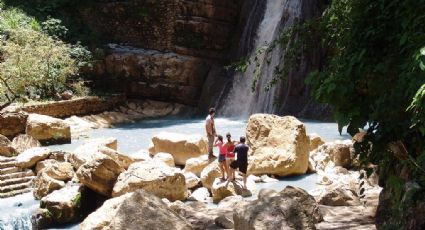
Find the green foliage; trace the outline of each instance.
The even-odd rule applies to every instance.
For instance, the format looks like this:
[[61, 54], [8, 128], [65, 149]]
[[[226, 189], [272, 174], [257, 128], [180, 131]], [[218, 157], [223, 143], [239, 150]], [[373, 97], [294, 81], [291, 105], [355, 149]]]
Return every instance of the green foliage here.
[[59, 19], [57, 19], [49, 17], [46, 21], [42, 22], [42, 28], [44, 32], [53, 37], [58, 38], [65, 38], [67, 33], [68, 33], [68, 29], [60, 23], [62, 23], [63, 22]]
[[[425, 0], [332, 0], [322, 15], [307, 22], [299, 22], [287, 30], [268, 48], [263, 52], [270, 53], [277, 45], [284, 50], [284, 67], [275, 73], [275, 79], [284, 80], [292, 68], [296, 68], [300, 58], [311, 48], [319, 49], [326, 52], [326, 56], [320, 69], [311, 72], [307, 80], [313, 91], [313, 96], [317, 101], [331, 105], [340, 133], [345, 126], [352, 136], [365, 129], [367, 133], [363, 142], [355, 144], [356, 153], [360, 155], [360, 162], [365, 166], [371, 163], [379, 165], [380, 183], [392, 192], [394, 210], [390, 210], [393, 217], [391, 221], [394, 225], [388, 228], [403, 226], [405, 219], [404, 213], [396, 210], [403, 210], [402, 201], [406, 194], [404, 187], [406, 175], [400, 176], [402, 169], [409, 179], [417, 182], [421, 187], [425, 187], [425, 50], [425, 15]], [[423, 196], [414, 198], [425, 200]]]
[[81, 207], [81, 193], [78, 193], [76, 197], [72, 200], [73, 207], [77, 210], [79, 210]]
[[[49, 30], [55, 28], [66, 31], [57, 20], [51, 19], [40, 24], [35, 18], [27, 16], [24, 12], [15, 8], [8, 8], [0, 12], [0, 52], [1, 56], [0, 71], [0, 102], [10, 103], [17, 99], [28, 98], [51, 98], [57, 93], [73, 87], [67, 83], [72, 78], [77, 79], [80, 68], [89, 65], [89, 61], [91, 57], [89, 52], [79, 44], [71, 45], [65, 43], [58, 38], [60, 34], [58, 30]], [[56, 32], [56, 35], [49, 36], [49, 32]], [[79, 86], [80, 92], [83, 92], [81, 84]]]

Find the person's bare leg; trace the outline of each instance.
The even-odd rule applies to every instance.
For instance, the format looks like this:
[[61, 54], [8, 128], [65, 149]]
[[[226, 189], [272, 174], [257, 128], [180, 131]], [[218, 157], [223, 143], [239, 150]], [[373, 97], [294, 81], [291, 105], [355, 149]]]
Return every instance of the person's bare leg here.
[[224, 163], [225, 170], [227, 178], [226, 176], [227, 180], [229, 177], [229, 167], [227, 163], [227, 159]]
[[234, 175], [234, 171], [236, 171], [234, 169], [230, 167], [229, 170], [228, 182], [229, 181], [231, 181], [235, 178], [232, 178], [232, 175]]
[[247, 189], [246, 183], [247, 179], [247, 176], [244, 172], [243, 174], [243, 178], [244, 188]]
[[225, 162], [220, 162], [220, 164], [219, 165], [222, 176], [223, 181], [225, 178], [225, 165], [224, 167]]
[[231, 176], [231, 170], [230, 163], [230, 159], [227, 158], [226, 160], [227, 174], [227, 175], [228, 180]]

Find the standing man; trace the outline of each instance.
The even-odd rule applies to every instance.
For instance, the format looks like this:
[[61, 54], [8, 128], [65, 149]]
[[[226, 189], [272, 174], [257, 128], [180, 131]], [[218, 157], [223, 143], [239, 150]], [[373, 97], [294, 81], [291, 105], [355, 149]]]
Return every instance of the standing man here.
[[206, 119], [206, 123], [205, 125], [208, 141], [208, 159], [210, 159], [210, 160], [215, 158], [213, 154], [214, 138], [215, 140], [216, 133], [214, 121], [215, 112], [215, 108], [210, 108], [209, 110], [209, 114]]
[[236, 145], [234, 152], [236, 155], [237, 159], [230, 164], [230, 173], [229, 181], [231, 181], [235, 179], [234, 174], [234, 172], [237, 168], [243, 174], [243, 178], [244, 188], [247, 189], [246, 183], [247, 177], [247, 172], [248, 160], [247, 155], [249, 148], [245, 143], [246, 140], [244, 136], [240, 137], [240, 144]]

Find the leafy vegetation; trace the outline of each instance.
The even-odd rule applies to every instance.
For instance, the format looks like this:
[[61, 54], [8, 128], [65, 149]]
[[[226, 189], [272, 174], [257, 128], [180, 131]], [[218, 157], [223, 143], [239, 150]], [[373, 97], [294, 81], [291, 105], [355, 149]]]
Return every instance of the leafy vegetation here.
[[63, 42], [60, 38], [66, 34], [67, 29], [61, 25], [61, 21], [56, 19], [51, 18], [41, 23], [36, 19], [28, 15], [19, 9], [11, 7], [5, 7], [3, 4], [3, 9], [0, 13], [0, 53], [1, 57], [0, 64], [0, 98], [0, 109], [19, 99], [22, 100], [46, 98], [52, 98], [58, 93], [70, 89], [77, 93], [87, 93], [87, 91], [78, 78], [79, 70], [84, 67], [90, 64], [91, 53], [78, 43], [73, 45]]
[[[269, 84], [273, 85], [278, 80], [284, 80], [291, 68], [297, 68], [301, 58], [312, 48], [322, 50], [325, 55], [322, 67], [312, 72], [306, 82], [311, 85], [314, 97], [320, 102], [330, 104], [341, 133], [343, 126], [353, 136], [364, 129], [366, 133], [363, 141], [355, 144], [356, 151], [365, 167], [370, 163], [379, 165], [380, 183], [392, 196], [392, 204], [384, 227], [391, 229], [400, 229], [407, 225], [408, 215], [415, 215], [406, 211], [407, 195], [415, 198], [408, 205], [413, 206], [425, 201], [425, 197], [412, 194], [407, 189], [407, 182], [417, 183], [421, 188], [425, 188], [425, 41], [425, 29], [424, 0], [331, 0], [321, 17], [304, 22], [300, 22], [283, 32], [281, 36], [263, 52], [269, 53], [277, 46], [283, 47], [286, 51], [284, 55], [285, 65], [275, 71], [275, 79]], [[416, 189], [417, 194], [423, 193], [423, 189]]]

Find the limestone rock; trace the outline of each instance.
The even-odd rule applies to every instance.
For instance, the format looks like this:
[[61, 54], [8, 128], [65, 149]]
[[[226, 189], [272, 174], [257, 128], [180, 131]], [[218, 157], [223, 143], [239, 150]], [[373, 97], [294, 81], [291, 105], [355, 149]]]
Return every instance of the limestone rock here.
[[210, 162], [207, 155], [202, 155], [202, 156], [194, 158], [191, 158], [186, 161], [186, 166], [185, 164], [184, 172], [191, 172], [198, 176], [199, 178], [201, 175], [201, 173], [206, 166], [210, 164]]
[[194, 174], [190, 172], [184, 172], [183, 174], [185, 177], [186, 183], [186, 187], [189, 189], [191, 189], [199, 185], [201, 181], [201, 179]]
[[175, 164], [180, 165], [185, 165], [187, 160], [191, 158], [198, 157], [202, 155], [207, 153], [207, 142], [202, 136], [198, 135], [187, 135], [183, 134], [175, 133], [162, 132], [152, 138], [153, 147], [149, 151], [152, 156], [158, 153], [163, 152], [169, 153], [174, 156]]
[[30, 114], [28, 117], [26, 129], [26, 134], [30, 135], [39, 141], [43, 144], [70, 143], [71, 141], [71, 133], [70, 126], [60, 119], [44, 115], [34, 114]]
[[211, 189], [213, 201], [214, 203], [218, 203], [219, 202], [226, 197], [231, 196], [240, 195], [244, 197], [252, 196], [252, 193], [255, 189], [255, 182], [251, 180], [247, 180], [247, 189], [243, 188], [243, 181], [236, 180], [232, 182], [224, 181], [223, 182], [220, 178], [216, 178], [213, 184]]
[[273, 178], [272, 178], [266, 175], [263, 175], [259, 178], [261, 178], [261, 182], [266, 183], [272, 183], [277, 182], [280, 180]]
[[93, 142], [95, 143], [85, 144], [78, 147], [72, 154], [70, 160], [74, 167], [74, 168], [78, 169], [81, 165], [91, 160], [91, 159], [99, 157], [101, 155], [105, 155], [111, 158], [122, 167], [126, 170], [134, 161], [134, 159], [127, 155], [122, 153], [103, 145], [98, 145], [98, 142]]
[[76, 173], [78, 178], [80, 182], [88, 187], [94, 191], [107, 197], [111, 196], [112, 189], [120, 173], [124, 172], [124, 168], [108, 156], [100, 154], [86, 163], [81, 166]]
[[104, 146], [114, 150], [117, 150], [118, 148], [118, 142], [116, 138], [108, 137], [110, 138], [97, 138], [91, 139], [86, 142], [82, 145], [82, 148], [89, 146]]
[[218, 204], [218, 208], [223, 209], [231, 208], [232, 210], [238, 203], [242, 203], [243, 199], [244, 198], [240, 195], [235, 195], [237, 196], [229, 196], [221, 200]]
[[17, 156], [16, 160], [16, 164], [18, 167], [25, 168], [30, 168], [37, 164], [37, 162], [45, 159], [49, 157], [51, 151], [47, 148], [41, 147], [35, 147], [27, 150]]
[[58, 150], [56, 151], [51, 151], [49, 158], [60, 162], [70, 162], [71, 156], [72, 154], [69, 152]]
[[172, 201], [179, 200], [185, 200], [188, 196], [185, 179], [184, 175], [177, 170], [168, 166], [164, 163], [160, 164], [155, 161], [153, 162], [137, 162], [131, 165], [128, 170], [119, 175], [118, 179], [113, 189], [112, 195], [115, 197], [119, 196], [123, 194], [135, 191], [139, 189], [143, 189], [147, 192], [151, 193], [161, 198], [166, 198]]
[[55, 160], [51, 159], [46, 159], [48, 160], [41, 161], [37, 163], [36, 168], [36, 172], [38, 173], [42, 171], [50, 177], [54, 179], [63, 181], [67, 181], [72, 179], [74, 175], [74, 171], [72, 166], [71, 163], [67, 162], [59, 162]]
[[310, 146], [309, 151], [312, 151], [316, 149], [320, 146], [324, 144], [325, 142], [319, 135], [315, 133], [312, 133], [308, 135], [310, 140]]
[[0, 156], [11, 157], [15, 155], [16, 155], [16, 151], [12, 146], [12, 142], [6, 137], [0, 134]]
[[201, 180], [203, 187], [207, 188], [210, 190], [215, 179], [221, 177], [221, 174], [218, 162], [217, 161], [213, 161], [213, 162], [203, 169], [201, 173]]
[[46, 229], [52, 226], [54, 222], [53, 218], [50, 213], [49, 210], [39, 208], [34, 211], [33, 212], [31, 217], [32, 229]]
[[319, 208], [314, 198], [305, 191], [301, 189], [288, 186], [277, 195], [275, 194], [270, 194], [270, 196], [262, 196], [258, 199], [238, 206], [235, 209], [233, 217], [234, 223], [234, 229], [267, 229], [271, 230], [278, 229], [315, 229], [315, 224], [322, 220], [322, 217], [319, 211]]
[[346, 189], [336, 188], [337, 189], [327, 190], [322, 194], [321, 195], [318, 200], [319, 204], [331, 206], [353, 206], [360, 205], [360, 203], [359, 199], [357, 195], [354, 191]]
[[60, 224], [72, 222], [78, 220], [80, 212], [79, 208], [80, 202], [81, 197], [80, 186], [76, 185], [70, 185], [58, 190], [54, 191], [48, 195], [42, 198], [41, 201], [40, 207], [48, 210], [51, 214], [54, 221], [55, 222]]
[[267, 174], [271, 174], [281, 176], [305, 174], [308, 168], [309, 150], [309, 140], [306, 134], [305, 125], [295, 118], [290, 116], [281, 117], [267, 114], [256, 114], [251, 116], [248, 122], [246, 131], [248, 142], [251, 147], [251, 153], [248, 158], [249, 162], [248, 168], [248, 172], [256, 175]]
[[324, 171], [327, 167], [331, 167], [340, 166], [347, 168], [351, 167], [352, 160], [352, 156], [354, 152], [351, 140], [341, 141], [329, 142], [322, 145], [315, 150], [310, 153], [311, 163], [312, 161], [312, 166], [314, 170], [319, 171], [319, 170]]
[[333, 182], [328, 176], [324, 175], [318, 175], [317, 181], [316, 183], [320, 185], [329, 185], [333, 183]]
[[12, 142], [12, 147], [15, 148], [18, 153], [21, 153], [31, 148], [36, 147], [41, 147], [41, 143], [30, 135], [22, 134], [15, 137]]
[[225, 215], [221, 215], [216, 218], [215, 219], [215, 224], [219, 227], [221, 227], [227, 229], [233, 229], [234, 227], [233, 219], [232, 216], [224, 214]]
[[168, 165], [168, 166], [173, 167], [175, 166], [174, 159], [172, 155], [168, 153], [157, 153], [153, 158], [154, 160], [158, 160], [163, 162]]
[[3, 112], [5, 113], [0, 113], [0, 134], [1, 134], [10, 138], [12, 138], [19, 134], [25, 133], [25, 129], [28, 115], [25, 113], [7, 112]]
[[210, 194], [207, 188], [202, 187], [197, 189], [188, 197], [188, 200], [193, 201], [195, 201], [206, 202], [209, 197], [210, 197]]
[[153, 160], [151, 156], [150, 155], [148, 150], [143, 149], [139, 151], [132, 155], [132, 158], [136, 161], [134, 162], [149, 161]]
[[33, 193], [35, 198], [40, 199], [45, 196], [52, 192], [52, 191], [60, 189], [66, 185], [63, 181], [57, 180], [48, 176], [46, 173], [40, 172], [37, 176], [33, 181], [33, 185], [34, 189]]
[[80, 230], [105, 229], [125, 230], [128, 229], [165, 229], [188, 230], [192, 229], [191, 225], [182, 217], [174, 212], [159, 198], [149, 193], [142, 190], [137, 190], [137, 191], [130, 193], [108, 200], [96, 211], [88, 216], [80, 225]]

